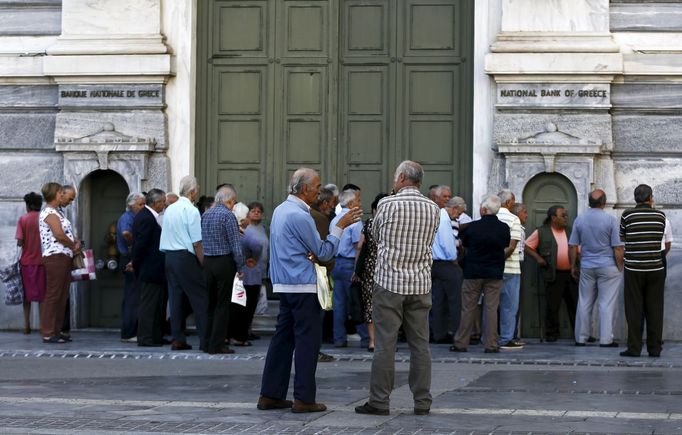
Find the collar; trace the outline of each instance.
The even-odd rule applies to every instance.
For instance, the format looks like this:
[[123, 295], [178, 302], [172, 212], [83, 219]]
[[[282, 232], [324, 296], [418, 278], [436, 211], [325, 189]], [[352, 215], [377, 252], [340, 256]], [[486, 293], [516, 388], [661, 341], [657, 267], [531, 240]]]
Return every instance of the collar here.
[[310, 211], [310, 206], [307, 204], [302, 200], [296, 196], [291, 194], [287, 196], [287, 200], [292, 202], [296, 204], [299, 207], [303, 209], [308, 212]]
[[189, 198], [182, 196], [180, 196], [178, 200], [179, 201], [184, 201], [193, 206], [192, 202], [189, 199]]
[[402, 188], [395, 194], [404, 194], [409, 192], [407, 191], [415, 191], [418, 193], [420, 193], [418, 188], [415, 186], [406, 186]]
[[147, 205], [145, 203], [145, 208], [149, 210], [151, 212], [155, 219], [158, 219], [159, 215], [156, 211]]
[[647, 208], [651, 209], [653, 208], [650, 204], [644, 203], [640, 203], [642, 204], [636, 204], [635, 208]]

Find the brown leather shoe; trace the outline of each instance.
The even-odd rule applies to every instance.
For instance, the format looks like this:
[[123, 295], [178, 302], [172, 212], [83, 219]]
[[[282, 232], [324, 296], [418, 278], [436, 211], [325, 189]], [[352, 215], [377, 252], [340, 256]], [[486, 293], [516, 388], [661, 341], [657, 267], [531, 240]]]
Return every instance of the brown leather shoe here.
[[327, 408], [324, 404], [318, 403], [307, 404], [298, 400], [294, 400], [292, 407], [292, 413], [305, 413], [318, 412], [322, 412], [327, 410]]
[[288, 400], [270, 398], [265, 396], [260, 396], [257, 405], [257, 409], [262, 410], [285, 409], [292, 408], [292, 401]]
[[192, 349], [192, 346], [185, 342], [173, 341], [171, 345], [171, 350], [175, 351], [190, 350]]
[[209, 351], [206, 353], [211, 354], [231, 354], [235, 353], [234, 349], [231, 349], [227, 347], [224, 347], [215, 351]]

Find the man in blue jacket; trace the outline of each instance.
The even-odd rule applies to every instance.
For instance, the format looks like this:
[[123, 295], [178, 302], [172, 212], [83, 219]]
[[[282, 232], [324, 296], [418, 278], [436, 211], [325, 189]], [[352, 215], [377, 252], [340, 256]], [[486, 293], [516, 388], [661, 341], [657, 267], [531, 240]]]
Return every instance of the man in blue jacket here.
[[[315, 268], [310, 258], [326, 262], [336, 254], [343, 229], [361, 219], [362, 211], [358, 208], [353, 208], [340, 219], [324, 241], [320, 238], [310, 212], [310, 205], [315, 203], [321, 185], [318, 173], [310, 168], [302, 168], [295, 171], [290, 181], [288, 198], [274, 210], [271, 225], [271, 246], [270, 273], [274, 292], [280, 295], [280, 309], [276, 331], [269, 346], [262, 378], [261, 393], [257, 406], [261, 410], [290, 408], [296, 413], [326, 411], [326, 406], [315, 401], [316, 391], [315, 375], [321, 340], [320, 306], [317, 297]], [[294, 402], [286, 400], [294, 351], [295, 357]]]

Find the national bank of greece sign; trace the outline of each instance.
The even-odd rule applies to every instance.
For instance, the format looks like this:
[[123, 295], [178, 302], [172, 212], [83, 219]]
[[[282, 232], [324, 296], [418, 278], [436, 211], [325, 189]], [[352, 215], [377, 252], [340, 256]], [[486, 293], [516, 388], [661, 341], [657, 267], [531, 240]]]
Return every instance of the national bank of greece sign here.
[[561, 108], [607, 109], [611, 107], [610, 100], [610, 86], [606, 84], [570, 84], [548, 83], [500, 83], [497, 88], [497, 102], [496, 107], [501, 108], [510, 107], [533, 107], [550, 108], [554, 107]]

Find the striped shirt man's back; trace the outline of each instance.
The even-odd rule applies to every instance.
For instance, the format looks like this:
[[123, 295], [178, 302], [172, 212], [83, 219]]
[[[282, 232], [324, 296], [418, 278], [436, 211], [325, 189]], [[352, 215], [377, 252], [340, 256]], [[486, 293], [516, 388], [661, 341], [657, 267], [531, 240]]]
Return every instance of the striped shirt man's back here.
[[625, 268], [630, 271], [647, 272], [663, 270], [663, 265], [661, 255], [661, 241], [663, 237], [665, 226], [665, 214], [647, 204], [639, 204], [634, 208], [625, 210], [621, 216], [620, 235], [625, 243]]
[[440, 219], [440, 210], [436, 204], [424, 196], [415, 187], [405, 187], [396, 194], [380, 200], [372, 230], [377, 243], [377, 254], [375, 276], [375, 283], [382, 288], [401, 295], [417, 295], [429, 293], [431, 285], [432, 247], [434, 238]]

